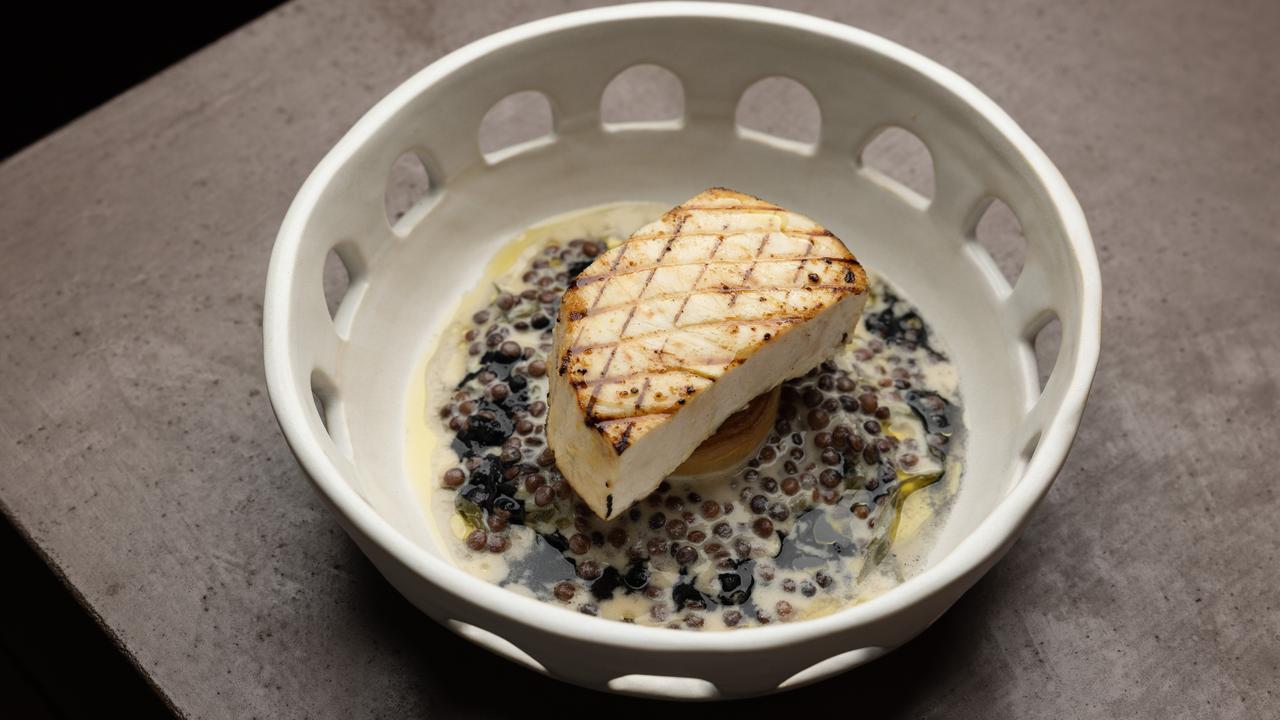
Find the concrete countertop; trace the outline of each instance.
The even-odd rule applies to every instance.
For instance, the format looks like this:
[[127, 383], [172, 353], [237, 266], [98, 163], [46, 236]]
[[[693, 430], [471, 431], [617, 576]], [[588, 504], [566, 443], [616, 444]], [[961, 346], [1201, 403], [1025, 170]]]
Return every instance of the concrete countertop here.
[[[309, 170], [366, 109], [408, 75], [450, 50], [504, 27], [581, 5], [575, 2], [434, 2], [296, 0], [0, 164], [0, 505], [181, 715], [193, 717], [519, 716], [531, 697], [552, 710], [589, 702], [598, 713], [670, 708], [575, 690], [490, 656], [419, 615], [382, 580], [339, 529], [295, 464], [271, 416], [261, 368], [261, 300], [268, 254], [286, 207]], [[1184, 2], [813, 2], [784, 5], [856, 25], [919, 50], [970, 79], [1010, 112], [1057, 163], [1081, 199], [1096, 239], [1106, 290], [1103, 358], [1078, 441], [1056, 486], [1008, 557], [923, 636], [879, 662], [810, 688], [740, 706], [733, 711], [785, 712], [822, 705], [911, 717], [1159, 717], [1275, 718], [1280, 715], [1280, 505], [1271, 461], [1280, 395], [1280, 167], [1280, 4]]]

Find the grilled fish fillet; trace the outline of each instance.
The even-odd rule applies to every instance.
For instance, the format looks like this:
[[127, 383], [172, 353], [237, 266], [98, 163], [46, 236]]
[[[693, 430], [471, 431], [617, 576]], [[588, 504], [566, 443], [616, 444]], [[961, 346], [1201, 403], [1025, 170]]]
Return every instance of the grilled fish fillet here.
[[867, 296], [866, 272], [839, 239], [808, 218], [749, 195], [715, 187], [678, 206], [593, 261], [565, 291], [555, 329], [553, 355], [558, 365], [550, 380], [548, 435], [560, 471], [587, 505], [600, 517], [610, 519], [650, 493], [731, 415], [763, 392], [820, 364], [854, 327]]

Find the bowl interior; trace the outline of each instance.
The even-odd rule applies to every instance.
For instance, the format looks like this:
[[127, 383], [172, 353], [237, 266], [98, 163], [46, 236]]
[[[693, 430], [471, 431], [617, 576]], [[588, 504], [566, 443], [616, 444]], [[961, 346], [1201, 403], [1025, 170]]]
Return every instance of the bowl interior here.
[[[887, 278], [911, 298], [946, 341], [960, 370], [968, 435], [968, 467], [939, 552], [976, 527], [1017, 478], [1020, 456], [1018, 432], [1038, 383], [1022, 338], [1002, 321], [1002, 296], [1007, 292], [968, 249], [963, 228], [940, 225], [910, 197], [859, 172], [851, 159], [834, 153], [806, 156], [714, 130], [689, 127], [669, 134], [653, 132], [622, 138], [590, 133], [560, 136], [553, 145], [507, 160], [500, 166], [451, 186], [405, 240], [389, 246], [367, 270], [359, 311], [349, 319], [349, 343], [335, 388], [360, 388], [359, 392], [339, 392], [359, 489], [384, 514], [430, 549], [435, 547], [418, 500], [422, 486], [437, 479], [407, 477], [404, 421], [412, 376], [436, 334], [449, 322], [461, 296], [475, 287], [496, 250], [527, 227], [557, 214], [609, 202], [640, 199], [673, 205], [714, 184], [740, 188], [818, 219], [844, 240], [867, 267]], [[559, 164], [582, 168], [571, 173], [555, 172]], [[496, 206], [487, 198], [504, 198]]]

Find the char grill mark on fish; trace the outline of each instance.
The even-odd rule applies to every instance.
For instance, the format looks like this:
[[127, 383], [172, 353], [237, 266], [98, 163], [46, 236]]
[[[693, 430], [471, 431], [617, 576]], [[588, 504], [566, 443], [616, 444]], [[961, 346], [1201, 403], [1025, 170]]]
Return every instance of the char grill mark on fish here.
[[[677, 222], [675, 230], [646, 279], [641, 294], [647, 289], [657, 271], [661, 259], [667, 254], [678, 237], [688, 214], [680, 217]], [[592, 412], [597, 401], [601, 385], [597, 385], [593, 391], [584, 413], [588, 424], [595, 425]], [[626, 440], [634, 426], [629, 426], [624, 432], [623, 438], [614, 442], [615, 449], [620, 455], [629, 444]], [[624, 335], [634, 316], [637, 308], [637, 304], [632, 304], [629, 309], [628, 316], [619, 333], [620, 337]], [[607, 376], [617, 352], [618, 347], [615, 343], [601, 375]], [[618, 259], [611, 267], [611, 272], [615, 270], [625, 252], [625, 248], [619, 255]], [[603, 289], [593, 305], [598, 304], [604, 294]]]

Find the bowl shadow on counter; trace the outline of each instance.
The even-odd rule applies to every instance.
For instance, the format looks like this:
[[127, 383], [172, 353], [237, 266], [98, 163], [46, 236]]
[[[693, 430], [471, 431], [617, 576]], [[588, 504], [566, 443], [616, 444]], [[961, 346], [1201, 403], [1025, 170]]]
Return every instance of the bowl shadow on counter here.
[[[736, 717], [770, 716], [776, 718], [803, 708], [855, 708], [866, 717], [873, 713], [882, 718], [915, 717], [941, 711], [945, 715], [946, 699], [961, 685], [972, 691], [996, 682], [999, 668], [984, 667], [991, 654], [983, 651], [997, 612], [999, 591], [990, 592], [999, 582], [1000, 566], [996, 567], [923, 634], [877, 661], [810, 686], [765, 697], [706, 705], [706, 709], [732, 713]], [[671, 711], [676, 705], [667, 701], [641, 699], [593, 691], [551, 679], [507, 661], [463, 639], [420, 612], [392, 588], [362, 555], [353, 565], [361, 591], [353, 611], [368, 619], [373, 629], [394, 638], [409, 656], [403, 659], [419, 679], [422, 704], [445, 715], [478, 713], [486, 717], [529, 717], [529, 708], [519, 703], [476, 703], [500, 688], [503, 698], [556, 697], [555, 705], [566, 709], [588, 702], [596, 717], [626, 717]]]

